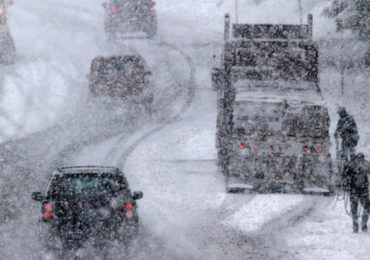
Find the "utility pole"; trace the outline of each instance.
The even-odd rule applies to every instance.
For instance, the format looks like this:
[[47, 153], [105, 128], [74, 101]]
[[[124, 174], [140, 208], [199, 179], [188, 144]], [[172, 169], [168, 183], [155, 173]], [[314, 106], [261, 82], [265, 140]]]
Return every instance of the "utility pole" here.
[[238, 0], [235, 0], [235, 15], [236, 23], [238, 23]]
[[343, 40], [344, 42], [343, 33], [343, 29], [341, 29], [340, 34], [341, 32], [340, 45], [340, 49], [341, 53], [340, 58], [340, 62], [339, 66], [341, 78], [340, 84], [341, 86], [341, 95], [344, 95], [344, 87], [345, 83], [344, 79], [345, 69], [344, 50], [344, 45]]
[[298, 0], [299, 9], [300, 17], [300, 22], [301, 26], [303, 22], [302, 15], [303, 15], [302, 12], [302, 7], [301, 0]]

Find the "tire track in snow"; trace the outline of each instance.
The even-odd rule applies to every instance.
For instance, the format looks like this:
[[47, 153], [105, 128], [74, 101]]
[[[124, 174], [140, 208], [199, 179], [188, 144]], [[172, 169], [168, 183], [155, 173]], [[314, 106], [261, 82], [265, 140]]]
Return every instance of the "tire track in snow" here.
[[290, 227], [297, 224], [301, 221], [312, 212], [319, 203], [319, 196], [309, 196], [303, 195], [304, 197], [301, 203], [298, 204], [295, 210], [280, 215], [270, 220], [256, 233], [252, 234], [251, 238], [251, 242], [257, 248], [261, 251], [267, 251], [270, 259], [296, 259], [295, 255], [291, 255], [283, 238], [287, 235], [283, 232]]
[[[177, 113], [164, 121], [160, 124], [148, 130], [143, 131], [119, 156], [116, 165], [118, 167], [123, 168], [126, 161], [130, 155], [140, 143], [166, 126], [178, 121], [190, 106], [194, 98], [194, 95], [196, 91], [195, 75], [196, 67], [191, 57], [174, 45], [165, 43], [160, 43], [160, 45], [175, 51], [185, 58], [191, 71], [187, 83], [176, 82], [181, 86], [180, 90], [185, 90], [185, 103]], [[179, 255], [174, 252], [171, 252], [171, 248], [166, 248], [166, 242], [161, 238], [157, 237], [144, 227], [141, 232], [139, 240], [141, 240], [140, 245], [141, 251], [143, 251], [140, 256], [140, 259], [159, 259], [163, 258], [163, 252], [166, 252], [166, 259], [178, 259]], [[105, 157], [105, 160], [112, 160], [120, 149], [125, 146], [128, 138], [117, 141]], [[179, 102], [178, 98], [173, 98], [175, 99], [165, 105], [168, 106], [176, 102]], [[166, 65], [170, 67], [172, 65], [168, 64]]]
[[[185, 92], [186, 94], [185, 103], [182, 107], [179, 112], [171, 117], [165, 120], [158, 126], [156, 126], [148, 131], [147, 131], [136, 141], [125, 150], [120, 157], [121, 158], [117, 164], [119, 166], [123, 165], [128, 157], [138, 145], [151, 135], [161, 130], [162, 128], [179, 120], [182, 114], [184, 114], [191, 104], [193, 100], [196, 91], [195, 74], [196, 68], [194, 63], [191, 57], [181, 50], [174, 45], [165, 43], [160, 43], [159, 46], [164, 46], [180, 53], [186, 60], [190, 69], [190, 73], [189, 75], [188, 82], [184, 84], [178, 81], [177, 84], [184, 87], [178, 88], [181, 90], [186, 90]], [[107, 160], [114, 157], [126, 141], [122, 139], [117, 142], [105, 158]], [[171, 98], [165, 97], [170, 100], [165, 106], [165, 108], [179, 101], [177, 97], [179, 93], [176, 90], [174, 96]], [[166, 65], [169, 67], [172, 65], [168, 62]], [[162, 99], [158, 102], [165, 102]], [[138, 53], [135, 49], [132, 50]]]

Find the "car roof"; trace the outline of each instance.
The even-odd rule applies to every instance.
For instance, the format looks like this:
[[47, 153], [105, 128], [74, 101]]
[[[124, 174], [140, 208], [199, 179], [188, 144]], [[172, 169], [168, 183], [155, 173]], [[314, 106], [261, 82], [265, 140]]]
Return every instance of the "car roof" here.
[[119, 169], [115, 167], [103, 166], [93, 166], [87, 165], [89, 166], [74, 166], [62, 167], [58, 168], [58, 172], [62, 174], [79, 174], [94, 173], [115, 174], [119, 173]]
[[134, 4], [138, 3], [138, 4], [142, 3], [153, 2], [153, 0], [110, 0], [110, 2], [117, 3], [132, 3]]

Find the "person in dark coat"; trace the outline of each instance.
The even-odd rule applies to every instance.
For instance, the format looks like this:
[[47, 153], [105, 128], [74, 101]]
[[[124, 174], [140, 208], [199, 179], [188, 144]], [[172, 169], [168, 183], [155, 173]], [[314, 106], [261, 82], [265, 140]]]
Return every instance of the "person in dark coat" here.
[[351, 213], [353, 221], [353, 230], [356, 234], [359, 228], [358, 217], [358, 205], [360, 202], [363, 207], [363, 213], [362, 217], [361, 226], [363, 232], [367, 232], [367, 223], [370, 210], [369, 190], [368, 188], [369, 184], [368, 177], [369, 172], [369, 168], [365, 161], [364, 156], [361, 152], [355, 156], [355, 158], [346, 164], [344, 168], [344, 174], [343, 178], [344, 182], [344, 186], [349, 194], [350, 201], [351, 207]]
[[338, 135], [341, 139], [341, 144], [340, 157], [344, 164], [346, 162], [353, 159], [355, 154], [355, 148], [358, 142], [359, 138], [357, 127], [356, 123], [353, 117], [347, 113], [344, 107], [340, 107], [338, 110], [339, 118], [340, 116], [337, 126], [336, 130], [334, 135], [336, 140], [338, 140]]

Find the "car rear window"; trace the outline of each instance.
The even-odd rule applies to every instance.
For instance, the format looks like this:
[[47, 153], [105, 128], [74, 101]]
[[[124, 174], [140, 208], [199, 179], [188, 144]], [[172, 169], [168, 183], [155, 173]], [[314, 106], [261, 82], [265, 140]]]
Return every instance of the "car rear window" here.
[[91, 173], [87, 174], [68, 174], [60, 176], [56, 176], [53, 180], [51, 184], [50, 189], [48, 194], [50, 198], [55, 200], [79, 198], [88, 197], [108, 197], [117, 195], [120, 192], [129, 192], [127, 182], [122, 176], [110, 174], [102, 174]]
[[127, 61], [125, 62], [119, 61], [115, 62], [103, 62], [99, 67], [99, 74], [112, 75], [126, 75], [128, 76], [134, 74], [142, 74], [142, 72], [143, 68], [136, 63], [138, 62], [132, 61]]
[[112, 3], [118, 6], [121, 5], [134, 5], [139, 6], [145, 4], [143, 5], [147, 4], [151, 4], [154, 2], [151, 0], [113, 0]]

